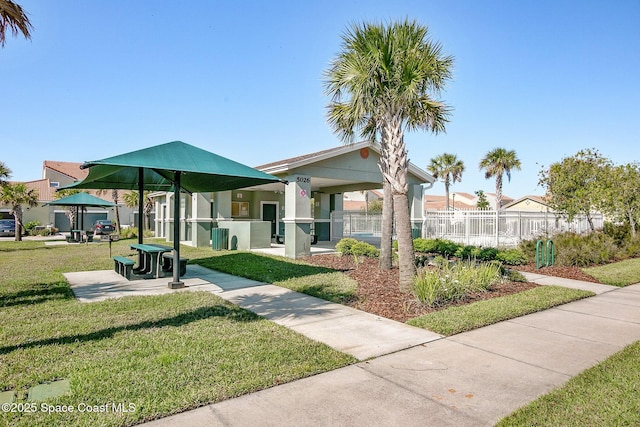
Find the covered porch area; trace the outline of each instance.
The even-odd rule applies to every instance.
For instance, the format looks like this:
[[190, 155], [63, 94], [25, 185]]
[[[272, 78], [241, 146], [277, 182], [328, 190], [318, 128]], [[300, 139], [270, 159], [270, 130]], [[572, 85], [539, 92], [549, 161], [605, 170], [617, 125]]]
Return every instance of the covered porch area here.
[[[334, 242], [342, 237], [341, 227], [331, 220], [332, 212], [343, 212], [343, 193], [381, 188], [382, 176], [378, 167], [379, 147], [368, 140], [257, 166], [256, 169], [287, 181], [288, 184], [272, 183], [235, 190], [210, 193], [181, 194], [179, 204], [173, 202], [174, 193], [154, 193], [155, 205], [156, 237], [162, 237], [171, 242], [176, 217], [180, 219], [180, 243], [201, 247], [211, 246], [215, 249], [249, 250], [279, 248], [278, 242], [283, 242], [284, 255], [291, 258], [311, 255], [312, 243]], [[410, 216], [415, 224], [422, 223], [422, 207], [423, 191], [432, 185], [434, 178], [423, 170], [410, 163], [409, 170], [409, 194]], [[177, 216], [173, 206], [181, 206]]]

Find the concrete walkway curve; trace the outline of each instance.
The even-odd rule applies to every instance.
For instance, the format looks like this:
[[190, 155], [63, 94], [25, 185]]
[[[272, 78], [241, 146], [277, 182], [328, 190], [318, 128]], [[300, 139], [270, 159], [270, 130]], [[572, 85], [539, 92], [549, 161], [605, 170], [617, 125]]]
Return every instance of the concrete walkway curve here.
[[[529, 281], [592, 290], [596, 296], [446, 338], [429, 332], [274, 286], [236, 277], [189, 265], [186, 290], [207, 290], [305, 335], [356, 356], [363, 361], [353, 365], [147, 423], [149, 427], [217, 426], [492, 426], [498, 420], [632, 343], [640, 339], [640, 284], [620, 288], [526, 273]], [[106, 272], [100, 281], [92, 271], [94, 284], [83, 284], [78, 272], [65, 275], [79, 299], [87, 301], [116, 296], [108, 290], [118, 290], [117, 278]], [[157, 292], [165, 292], [166, 279], [159, 279]], [[147, 280], [147, 292], [151, 292], [151, 281]]]

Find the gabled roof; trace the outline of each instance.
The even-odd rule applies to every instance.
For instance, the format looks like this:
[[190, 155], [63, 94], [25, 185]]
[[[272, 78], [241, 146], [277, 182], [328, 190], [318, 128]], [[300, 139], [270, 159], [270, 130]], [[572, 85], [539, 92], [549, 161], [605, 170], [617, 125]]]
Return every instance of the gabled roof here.
[[[424, 199], [424, 209], [432, 211], [435, 210], [446, 210], [446, 196], [442, 195], [433, 195], [425, 194]], [[449, 205], [450, 209], [455, 208], [455, 210], [464, 210], [477, 209], [477, 206], [470, 204], [464, 202], [457, 199], [453, 200], [450, 197]], [[460, 193], [456, 193], [456, 195]]]
[[[502, 206], [504, 209], [505, 205], [511, 203], [514, 199], [511, 197], [504, 194], [502, 194], [502, 201], [503, 205]], [[497, 195], [495, 194], [497, 193], [489, 193], [485, 192], [484, 195], [495, 200]]]
[[80, 169], [81, 163], [69, 162], [57, 161], [45, 160], [43, 163], [43, 169], [50, 169], [65, 175], [69, 177], [74, 181], [78, 181], [86, 177], [88, 173], [88, 171]]
[[38, 180], [23, 182], [28, 190], [33, 189], [37, 191], [38, 195], [38, 201], [48, 201], [53, 199], [53, 195], [57, 189], [52, 187], [49, 179], [42, 179]]
[[511, 201], [502, 207], [507, 208], [520, 203], [527, 200], [530, 200], [548, 207], [549, 205], [544, 196], [530, 195], [528, 195]]
[[[312, 153], [257, 166], [255, 168], [261, 171], [271, 174], [282, 174], [297, 168], [363, 149], [368, 148], [374, 151], [379, 155], [380, 153], [380, 148], [378, 144], [367, 141], [362, 141], [356, 143], [348, 144]], [[425, 182], [431, 183], [435, 181], [433, 177], [425, 171], [416, 166], [410, 162], [409, 165], [409, 172]]]

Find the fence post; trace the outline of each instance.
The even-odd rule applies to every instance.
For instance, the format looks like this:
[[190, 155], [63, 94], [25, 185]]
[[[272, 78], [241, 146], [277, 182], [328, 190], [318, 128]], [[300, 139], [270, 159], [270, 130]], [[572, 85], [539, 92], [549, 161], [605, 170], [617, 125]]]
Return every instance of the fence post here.
[[498, 248], [499, 246], [499, 209], [496, 210], [495, 221], [495, 239], [496, 243], [495, 247]]

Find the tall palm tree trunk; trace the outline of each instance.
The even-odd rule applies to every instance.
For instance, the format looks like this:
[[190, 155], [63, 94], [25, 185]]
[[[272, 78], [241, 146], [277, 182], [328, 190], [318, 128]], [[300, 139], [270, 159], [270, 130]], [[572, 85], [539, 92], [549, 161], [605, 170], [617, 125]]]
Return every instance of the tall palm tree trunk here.
[[497, 176], [496, 174], [496, 211], [500, 211], [502, 204], [502, 174], [498, 174]]
[[381, 232], [381, 248], [379, 263], [379, 268], [382, 270], [390, 270], [392, 267], [392, 246], [393, 224], [393, 198], [391, 184], [385, 179], [383, 179], [383, 196]]
[[401, 287], [408, 287], [412, 282], [415, 272], [415, 267], [413, 243], [409, 213], [408, 199], [406, 194], [400, 194], [394, 193], [393, 198], [396, 230], [396, 234], [398, 242], [399, 262], [399, 270], [400, 278], [399, 282]]
[[112, 190], [112, 199], [116, 206], [115, 207], [115, 220], [116, 230], [117, 234], [120, 234], [121, 230], [119, 212], [118, 206], [119, 200], [119, 192], [117, 189], [113, 189], [115, 190]]
[[13, 207], [10, 213], [13, 214], [15, 221], [15, 241], [22, 241], [23, 223], [23, 214], [22, 207], [19, 205]]
[[415, 266], [415, 258], [409, 213], [408, 194], [408, 176], [409, 163], [400, 120], [397, 115], [388, 118], [382, 132], [382, 139], [387, 141], [385, 156], [388, 162], [389, 171], [386, 177], [392, 187], [393, 197], [393, 207], [398, 245], [399, 266], [400, 274], [400, 286], [406, 287], [410, 286], [416, 271]]
[[445, 203], [445, 209], [448, 213], [450, 209], [449, 199], [450, 193], [449, 187], [450, 185], [450, 182], [448, 176], [446, 177], [444, 181], [445, 191], [445, 198], [446, 196]]

